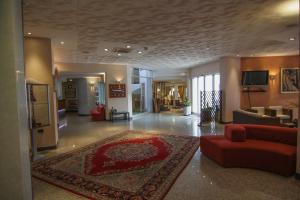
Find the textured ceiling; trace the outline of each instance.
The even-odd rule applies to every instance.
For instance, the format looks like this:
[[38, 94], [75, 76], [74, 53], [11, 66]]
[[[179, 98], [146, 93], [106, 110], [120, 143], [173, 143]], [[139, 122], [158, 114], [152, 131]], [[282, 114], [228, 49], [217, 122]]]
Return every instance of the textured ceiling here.
[[[38, 0], [24, 0], [24, 25], [25, 33], [32, 32], [32, 36], [51, 37], [54, 49], [54, 58], [56, 62], [89, 63], [116, 63], [129, 64], [133, 66], [155, 69], [168, 68], [186, 68], [224, 56], [237, 55], [246, 56], [275, 55], [298, 54], [299, 49], [298, 30], [299, 26], [298, 15], [286, 16], [278, 12], [278, 7], [281, 0], [141, 0], [52, 0], [43, 1]], [[124, 47], [129, 44], [133, 50], [129, 53], [118, 56], [115, 52], [105, 52], [103, 48]], [[142, 54], [136, 53], [144, 47], [149, 47]], [[289, 37], [296, 37], [296, 41], [290, 41]], [[60, 45], [60, 41], [64, 41], [64, 45]]]

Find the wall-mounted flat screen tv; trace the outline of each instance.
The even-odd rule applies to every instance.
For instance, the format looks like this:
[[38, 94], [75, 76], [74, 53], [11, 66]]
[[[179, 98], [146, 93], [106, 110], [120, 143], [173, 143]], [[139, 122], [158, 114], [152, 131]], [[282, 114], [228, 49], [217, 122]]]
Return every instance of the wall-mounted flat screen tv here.
[[243, 71], [242, 74], [242, 85], [245, 86], [261, 86], [268, 85], [269, 76], [269, 72], [267, 71]]

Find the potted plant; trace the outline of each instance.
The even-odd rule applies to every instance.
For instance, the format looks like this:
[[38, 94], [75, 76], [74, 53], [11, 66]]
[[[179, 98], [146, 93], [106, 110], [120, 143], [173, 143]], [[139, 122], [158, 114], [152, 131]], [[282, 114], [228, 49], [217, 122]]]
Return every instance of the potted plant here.
[[184, 115], [186, 116], [191, 115], [191, 101], [186, 98], [185, 99], [183, 102], [183, 107]]
[[206, 108], [201, 109], [201, 121], [204, 122], [208, 122], [212, 121], [212, 111], [213, 111], [212, 107], [207, 106]]

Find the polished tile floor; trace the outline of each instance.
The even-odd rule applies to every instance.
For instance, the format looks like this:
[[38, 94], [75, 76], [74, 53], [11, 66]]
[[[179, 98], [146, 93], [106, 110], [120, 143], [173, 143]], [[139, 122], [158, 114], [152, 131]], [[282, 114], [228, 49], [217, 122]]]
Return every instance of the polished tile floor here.
[[[288, 200], [300, 199], [300, 181], [295, 180], [293, 177], [288, 178], [266, 172], [255, 170], [234, 168], [236, 169], [226, 169], [219, 166], [201, 154], [200, 150], [198, 150], [191, 161], [179, 177], [165, 198], [165, 200], [264, 200], [277, 200], [281, 199]], [[198, 119], [196, 116], [182, 116], [173, 112], [168, 112], [159, 114], [143, 114], [136, 117], [131, 122], [121, 121], [113, 123], [109, 122], [91, 122], [89, 117], [79, 117], [73, 114], [68, 116], [69, 125], [60, 131], [59, 147], [55, 150], [41, 153], [40, 156], [50, 156], [71, 150], [116, 134], [126, 129], [145, 130], [155, 132], [157, 131], [182, 135], [190, 135], [197, 136], [211, 134], [222, 134], [223, 130], [223, 125], [205, 125], [201, 128], [197, 127]], [[71, 200], [86, 199], [67, 191], [33, 178], [33, 184], [35, 200]]]

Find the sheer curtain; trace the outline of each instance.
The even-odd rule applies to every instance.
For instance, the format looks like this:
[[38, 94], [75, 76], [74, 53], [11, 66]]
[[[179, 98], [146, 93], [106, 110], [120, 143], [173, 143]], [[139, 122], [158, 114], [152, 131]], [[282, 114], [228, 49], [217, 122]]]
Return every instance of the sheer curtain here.
[[[220, 74], [211, 74], [203, 76], [195, 77], [192, 80], [192, 112], [195, 113], [199, 114], [200, 112], [200, 92], [205, 91], [216, 91], [220, 90]], [[208, 103], [211, 104], [211, 103], [212, 102]]]
[[192, 112], [194, 113], [198, 113], [198, 88], [197, 77], [196, 77], [192, 79]]
[[105, 104], [105, 83], [101, 82], [99, 84], [99, 104]]

